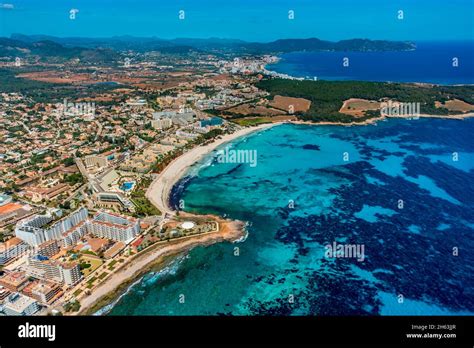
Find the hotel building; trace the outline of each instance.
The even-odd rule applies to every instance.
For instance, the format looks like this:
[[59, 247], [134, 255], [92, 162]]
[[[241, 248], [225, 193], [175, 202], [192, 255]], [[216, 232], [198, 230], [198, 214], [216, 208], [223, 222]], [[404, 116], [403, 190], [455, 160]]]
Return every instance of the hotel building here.
[[67, 248], [67, 247], [71, 247], [77, 244], [78, 241], [83, 237], [84, 237], [87, 232], [87, 220], [81, 222], [77, 225], [72, 227], [72, 228], [64, 233], [63, 233], [61, 241], [61, 246]]
[[168, 129], [172, 127], [172, 120], [167, 118], [163, 119], [156, 119], [151, 121], [151, 126], [155, 129], [160, 130], [164, 130]]
[[35, 255], [35, 256], [28, 258], [26, 270], [28, 275], [37, 279], [50, 281], [61, 284], [63, 283], [69, 286], [76, 284], [82, 277], [78, 263], [61, 263], [56, 261], [50, 260], [46, 257], [39, 255]]
[[110, 239], [115, 241], [126, 242], [134, 238], [140, 231], [140, 223], [139, 219], [120, 215], [110, 212], [101, 211], [97, 212], [93, 218], [88, 218], [88, 212], [86, 208], [81, 208], [76, 211], [67, 217], [54, 224], [48, 228], [44, 228], [45, 224], [51, 223], [51, 216], [39, 215], [34, 216], [30, 219], [24, 220], [17, 224], [15, 232], [18, 237], [30, 245], [39, 248], [38, 255], [49, 258], [57, 253], [59, 245], [66, 248], [76, 245], [79, 240], [87, 234], [91, 234], [98, 237]]
[[69, 216], [55, 223], [50, 227], [46, 227], [54, 218], [50, 215], [35, 215], [27, 219], [20, 221], [16, 226], [15, 231], [15, 235], [30, 245], [35, 247], [45, 242], [52, 240], [59, 240], [63, 239], [63, 234], [88, 218], [88, 211], [84, 208], [80, 208]]
[[50, 240], [38, 246], [37, 252], [38, 254], [49, 258], [57, 254], [60, 250], [59, 244], [57, 240]]
[[5, 302], [4, 307], [4, 311], [6, 315], [15, 316], [21, 316], [32, 315], [38, 311], [39, 307], [37, 301], [31, 298], [26, 296], [19, 293], [15, 293], [8, 296]]
[[27, 243], [32, 246], [37, 246], [46, 241], [52, 239], [50, 235], [46, 233], [46, 230], [40, 228], [52, 221], [52, 217], [49, 215], [35, 215], [19, 222], [16, 226], [15, 231], [15, 235], [19, 238]]
[[99, 192], [93, 195], [93, 199], [95, 203], [98, 207], [105, 208], [122, 210], [122, 209], [130, 211], [135, 211], [135, 207], [130, 200], [120, 193], [116, 192]]
[[11, 272], [6, 274], [2, 277], [0, 279], [0, 286], [2, 286], [12, 292], [16, 292], [20, 291], [27, 285], [28, 281], [28, 279], [25, 273], [26, 272], [18, 271], [14, 271], [16, 272]]
[[129, 217], [125, 217], [112, 213], [107, 213], [102, 211], [97, 213], [88, 225], [88, 232], [98, 237], [110, 239], [116, 241], [126, 242], [134, 238], [140, 231], [140, 225], [139, 220]]
[[28, 285], [22, 292], [41, 303], [46, 305], [52, 303], [58, 296], [61, 292], [61, 287], [57, 284], [53, 282], [39, 281], [41, 282], [35, 282]]
[[108, 160], [106, 156], [96, 155], [89, 155], [84, 158], [84, 161], [85, 165], [87, 168], [94, 167], [100, 168], [105, 167], [108, 165]]
[[0, 243], [0, 265], [5, 265], [23, 255], [25, 255], [30, 248], [30, 246], [20, 239], [16, 237], [14, 237], [3, 243]]

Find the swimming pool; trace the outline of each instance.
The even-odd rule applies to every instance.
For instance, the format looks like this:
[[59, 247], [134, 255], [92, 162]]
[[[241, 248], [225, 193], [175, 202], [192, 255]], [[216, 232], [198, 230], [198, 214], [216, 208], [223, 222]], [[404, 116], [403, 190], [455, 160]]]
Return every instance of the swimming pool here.
[[121, 190], [126, 191], [130, 191], [133, 187], [135, 183], [136, 182], [124, 182], [121, 187]]

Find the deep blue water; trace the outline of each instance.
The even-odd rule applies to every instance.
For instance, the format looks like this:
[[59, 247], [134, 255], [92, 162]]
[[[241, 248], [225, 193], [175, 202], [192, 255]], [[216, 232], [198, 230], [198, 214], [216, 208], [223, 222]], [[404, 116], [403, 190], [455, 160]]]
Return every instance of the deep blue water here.
[[[283, 125], [234, 141], [233, 149], [257, 150], [258, 165], [218, 163], [215, 152], [195, 165], [173, 191], [172, 204], [183, 198], [187, 211], [220, 214], [250, 222], [247, 240], [236, 244], [226, 243], [196, 248], [161, 272], [151, 272], [133, 286], [112, 309], [111, 315], [215, 315], [220, 314], [317, 315], [397, 315], [474, 314], [474, 147], [474, 119], [462, 121], [435, 119], [406, 120], [392, 119], [371, 126], [347, 127]], [[365, 258], [361, 262], [354, 258], [330, 258], [325, 255], [325, 245], [334, 243], [363, 245]], [[179, 303], [180, 295], [184, 295], [185, 303]], [[235, 247], [239, 247], [239, 255], [235, 255]]]
[[[276, 64], [267, 66], [267, 69], [298, 77], [315, 78], [326, 80], [352, 80], [375, 81], [412, 82], [422, 82], [442, 84], [474, 84], [474, 41], [456, 42], [419, 42], [415, 51], [380, 52], [297, 52], [282, 55], [282, 60]], [[349, 58], [349, 67], [343, 67], [343, 61], [345, 57]], [[453, 58], [458, 58], [458, 66], [453, 68]]]

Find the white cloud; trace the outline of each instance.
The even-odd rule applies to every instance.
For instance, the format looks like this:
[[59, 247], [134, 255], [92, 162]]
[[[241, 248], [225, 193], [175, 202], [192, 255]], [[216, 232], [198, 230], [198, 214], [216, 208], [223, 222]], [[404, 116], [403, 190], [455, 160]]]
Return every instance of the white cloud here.
[[4, 5], [4, 3], [0, 3], [0, 9], [14, 9], [14, 5], [13, 4], [9, 4], [5, 3]]

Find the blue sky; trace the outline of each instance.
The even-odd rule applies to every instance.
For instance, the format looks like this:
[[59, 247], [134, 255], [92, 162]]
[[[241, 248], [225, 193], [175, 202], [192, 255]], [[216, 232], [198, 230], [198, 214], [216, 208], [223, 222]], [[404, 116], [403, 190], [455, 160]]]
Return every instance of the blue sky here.
[[[237, 38], [252, 41], [268, 41], [280, 38], [295, 38], [316, 37], [329, 40], [356, 38], [403, 40], [459, 40], [474, 39], [474, 0], [265, 0], [87, 0], [0, 0], [0, 4], [13, 4], [13, 9], [0, 8], [0, 36], [8, 36], [12, 33], [35, 34], [44, 34], [57, 36], [106, 37], [119, 35], [152, 36], [163, 38], [190, 37], [201, 37]], [[79, 9], [75, 21], [69, 18], [70, 9]], [[295, 10], [295, 20], [288, 20], [288, 10]], [[404, 10], [404, 20], [397, 19], [397, 10]], [[180, 21], [177, 14], [181, 10], [185, 10], [185, 19]]]

